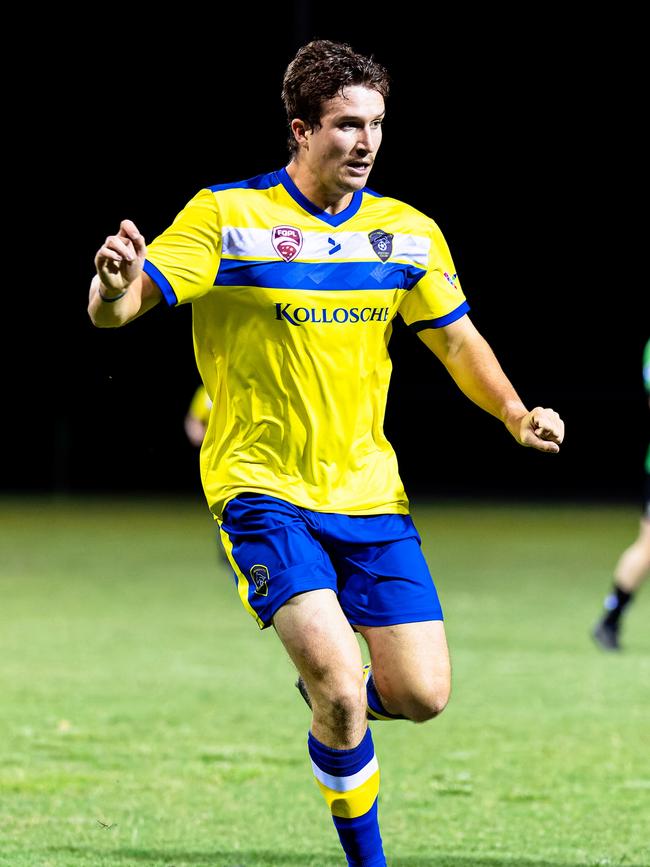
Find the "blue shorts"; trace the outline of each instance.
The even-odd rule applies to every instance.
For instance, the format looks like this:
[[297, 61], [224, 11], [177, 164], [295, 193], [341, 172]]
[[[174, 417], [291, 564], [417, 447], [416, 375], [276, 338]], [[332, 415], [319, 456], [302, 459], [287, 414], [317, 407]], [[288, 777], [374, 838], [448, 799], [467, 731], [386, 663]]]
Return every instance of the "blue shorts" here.
[[220, 525], [222, 542], [235, 573], [235, 579], [242, 602], [262, 629], [269, 626], [276, 611], [295, 594], [318, 589], [332, 589], [337, 595], [341, 607], [351, 625], [382, 626], [403, 623], [444, 619], [435, 586], [421, 550], [421, 539], [409, 515], [391, 514], [356, 516], [311, 511], [270, 496], [244, 493], [227, 503]]

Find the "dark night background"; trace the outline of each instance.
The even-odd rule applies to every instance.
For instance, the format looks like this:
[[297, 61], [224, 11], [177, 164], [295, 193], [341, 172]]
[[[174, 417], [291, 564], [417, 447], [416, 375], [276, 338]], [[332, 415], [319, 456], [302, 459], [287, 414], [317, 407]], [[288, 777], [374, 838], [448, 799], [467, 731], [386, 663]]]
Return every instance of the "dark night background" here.
[[382, 149], [369, 183], [374, 190], [408, 201], [434, 218], [447, 238], [475, 323], [489, 342], [526, 404], [552, 406], [566, 419], [567, 437], [560, 456], [548, 456], [518, 447], [498, 422], [467, 401], [438, 362], [398, 319], [391, 346], [394, 368], [386, 425], [410, 495], [639, 500], [649, 416], [641, 378], [641, 354], [650, 331], [647, 283], [635, 269], [644, 239], [632, 216], [640, 173], [638, 60], [630, 45], [640, 23], [622, 18], [569, 22], [534, 13], [501, 21], [494, 9], [481, 14], [457, 6], [455, 18], [434, 6], [426, 26], [412, 9], [293, 4], [200, 14], [189, 7], [183, 18], [136, 23], [128, 10], [98, 29], [86, 22], [77, 38], [63, 37], [64, 23], [45, 50], [44, 76], [29, 88], [44, 140], [33, 197], [40, 216], [24, 265], [34, 286], [23, 285], [24, 307], [15, 323], [17, 335], [29, 321], [30, 356], [5, 368], [15, 424], [4, 425], [4, 491], [34, 493], [188, 493], [200, 491], [197, 454], [185, 439], [182, 420], [198, 380], [193, 357], [190, 307], [158, 308], [121, 330], [95, 330], [85, 313], [95, 251], [124, 217], [134, 220], [148, 240], [153, 239], [200, 187], [247, 177], [286, 165], [286, 127], [280, 92], [283, 72], [298, 46], [312, 37], [342, 39], [387, 65], [393, 80]]

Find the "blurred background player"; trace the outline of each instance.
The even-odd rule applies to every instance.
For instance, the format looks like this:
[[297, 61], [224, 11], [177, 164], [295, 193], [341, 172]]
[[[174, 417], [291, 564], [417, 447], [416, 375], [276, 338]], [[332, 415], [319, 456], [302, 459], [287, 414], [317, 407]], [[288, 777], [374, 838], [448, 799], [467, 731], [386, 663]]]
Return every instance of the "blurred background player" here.
[[210, 413], [212, 406], [212, 402], [204, 386], [201, 384], [194, 393], [184, 420], [184, 429], [189, 440], [195, 447], [201, 447], [207, 427]]
[[[184, 419], [184, 429], [190, 443], [197, 448], [201, 448], [205, 435], [213, 402], [207, 392], [206, 387], [202, 384], [196, 388]], [[219, 553], [223, 564], [230, 565], [222, 545], [220, 534], [217, 534]]]
[[[592, 631], [593, 639], [604, 649], [610, 651], [620, 650], [620, 633], [623, 613], [650, 572], [650, 444], [648, 444], [645, 463], [644, 511], [640, 521], [640, 529], [636, 539], [620, 556], [614, 571], [614, 584], [604, 603], [604, 612]], [[643, 379], [650, 406], [650, 338], [646, 343], [643, 356]]]

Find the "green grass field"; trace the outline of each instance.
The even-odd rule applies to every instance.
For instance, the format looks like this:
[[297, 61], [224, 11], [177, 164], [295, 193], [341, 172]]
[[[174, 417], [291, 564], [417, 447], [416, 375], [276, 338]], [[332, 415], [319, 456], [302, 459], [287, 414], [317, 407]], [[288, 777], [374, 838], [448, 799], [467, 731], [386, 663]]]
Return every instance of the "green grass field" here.
[[[4, 500], [0, 509], [0, 866], [20, 867], [341, 867], [344, 862], [334, 829], [312, 777], [306, 749], [309, 713], [293, 686], [294, 672], [272, 630], [261, 633], [241, 606], [228, 572], [219, 559], [213, 527], [202, 501]], [[382, 774], [379, 814], [390, 867], [577, 867], [581, 865], [650, 866], [650, 586], [642, 589], [627, 616], [622, 654], [600, 652], [589, 637], [619, 553], [636, 536], [638, 512], [632, 507], [414, 503], [413, 512], [445, 609], [454, 673], [453, 699], [440, 718], [426, 724], [375, 723], [373, 733]]]

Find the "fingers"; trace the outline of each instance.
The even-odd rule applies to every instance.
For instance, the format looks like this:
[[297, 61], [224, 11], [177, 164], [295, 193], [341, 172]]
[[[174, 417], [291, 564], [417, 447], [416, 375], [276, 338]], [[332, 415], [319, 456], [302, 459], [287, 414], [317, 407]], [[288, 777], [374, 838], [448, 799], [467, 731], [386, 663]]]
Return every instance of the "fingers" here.
[[105, 258], [110, 259], [116, 262], [121, 262], [123, 261], [132, 262], [136, 257], [135, 251], [131, 242], [122, 238], [118, 235], [108, 236], [102, 246], [99, 250], [96, 258]]
[[564, 423], [557, 412], [549, 408], [537, 408], [531, 412], [531, 418], [532, 426], [535, 431], [536, 435], [546, 440], [550, 440], [559, 444], [563, 441], [564, 435]]
[[130, 220], [123, 220], [120, 225], [118, 236], [129, 240], [137, 254], [143, 253], [146, 247], [144, 238], [140, 233], [136, 225]]
[[529, 443], [532, 447], [539, 451], [550, 453], [558, 453], [560, 449], [559, 445], [553, 442], [546, 441], [538, 437], [534, 442]]
[[96, 262], [107, 259], [117, 263], [125, 262], [131, 263], [146, 253], [146, 246], [144, 238], [140, 233], [135, 224], [129, 220], [122, 220], [117, 234], [108, 236], [102, 246], [98, 251], [95, 258]]
[[557, 412], [549, 408], [536, 407], [530, 414], [530, 427], [536, 440], [531, 444], [539, 450], [550, 453], [559, 453], [559, 445], [563, 442], [565, 429], [564, 423]]

